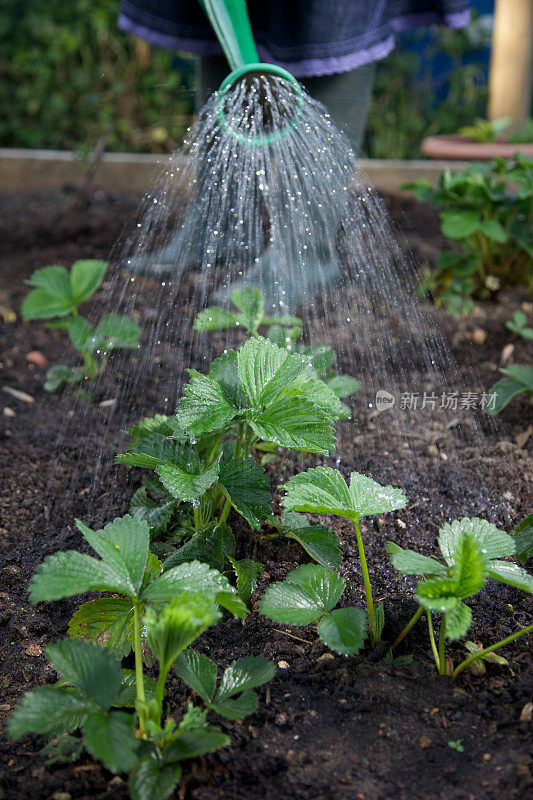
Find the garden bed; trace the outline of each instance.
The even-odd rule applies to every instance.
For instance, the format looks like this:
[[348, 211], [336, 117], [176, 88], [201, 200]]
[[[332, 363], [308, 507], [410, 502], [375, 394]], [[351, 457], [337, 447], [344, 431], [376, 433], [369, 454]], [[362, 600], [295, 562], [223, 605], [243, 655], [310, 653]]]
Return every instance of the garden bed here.
[[[488, 665], [485, 677], [464, 673], [454, 687], [435, 672], [424, 625], [415, 627], [403, 652], [414, 655], [411, 665], [390, 665], [361, 656], [347, 658], [329, 653], [311, 627], [298, 629], [272, 623], [255, 612], [244, 621], [229, 620], [203, 635], [198, 648], [222, 665], [246, 654], [262, 654], [280, 665], [273, 682], [260, 690], [259, 710], [241, 723], [221, 723], [231, 734], [232, 746], [197, 760], [187, 771], [175, 796], [189, 800], [249, 800], [285, 797], [306, 800], [419, 800], [432, 798], [489, 800], [524, 797], [532, 788], [531, 759], [526, 749], [530, 718], [531, 660], [525, 637], [504, 650], [510, 668]], [[54, 680], [43, 651], [47, 644], [63, 636], [75, 602], [64, 601], [32, 607], [27, 598], [28, 581], [46, 554], [80, 546], [81, 538], [72, 521], [78, 516], [96, 528], [127, 511], [132, 492], [139, 484], [139, 474], [111, 464], [113, 453], [104, 451], [102, 468], [94, 474], [95, 452], [109, 419], [113, 385], [104, 381], [94, 403], [83, 407], [83, 424], [56, 454], [53, 447], [65, 426], [64, 414], [77, 411], [59, 396], [47, 397], [41, 388], [45, 369], [26, 357], [35, 350], [53, 363], [70, 357], [64, 336], [37, 323], [22, 324], [17, 314], [26, 291], [23, 282], [36, 268], [53, 263], [69, 265], [78, 258], [106, 258], [116, 238], [135, 215], [138, 197], [100, 192], [82, 201], [70, 191], [0, 196], [0, 307], [2, 318], [2, 385], [26, 394], [27, 399], [2, 391], [1, 439], [3, 452], [0, 549], [0, 624], [3, 635], [0, 713], [4, 721], [26, 688]], [[386, 612], [385, 639], [394, 637], [415, 610], [409, 583], [392, 569], [385, 545], [386, 540], [432, 552], [439, 523], [477, 514], [508, 530], [532, 508], [530, 405], [519, 398], [504, 410], [498, 430], [487, 424], [481, 442], [465, 451], [460, 475], [428, 439], [412, 442], [409, 459], [416, 458], [416, 471], [406, 463], [383, 465], [382, 442], [373, 437], [371, 421], [362, 415], [354, 448], [349, 427], [342, 425], [339, 449], [343, 470], [355, 469], [385, 484], [400, 485], [410, 500], [406, 510], [365, 522], [364, 531], [376, 598], [383, 599]], [[38, 736], [12, 743], [2, 739], [2, 798], [69, 798], [127, 798], [127, 784], [84, 756], [75, 766], [45, 766]], [[503, 348], [510, 340], [504, 323], [528, 298], [516, 291], [500, 304], [480, 304], [465, 322], [441, 318], [457, 361], [466, 374], [474, 350], [479, 383], [488, 389], [497, 378]], [[486, 645], [528, 623], [532, 597], [491, 581], [472, 603], [475, 623], [468, 637]], [[442, 244], [436, 213], [411, 201], [392, 196], [385, 199], [417, 260], [432, 263]], [[258, 591], [308, 559], [295, 543], [280, 545], [255, 539], [253, 557], [265, 564]], [[343, 604], [362, 604], [364, 595], [355, 542], [346, 522], [336, 519], [333, 526], [341, 538], [344, 560], [340, 571], [348, 582]], [[168, 684], [172, 708], [182, 709], [191, 693], [175, 676]], [[139, 407], [139, 417], [160, 410], [158, 386], [148, 386]], [[294, 463], [277, 461], [267, 467], [274, 486], [294, 474]], [[150, 309], [150, 282], [144, 282], [138, 290], [145, 308]], [[512, 358], [525, 361], [527, 342], [518, 341]], [[456, 663], [463, 657], [460, 642], [447, 648]], [[240, 539], [239, 555], [245, 554], [246, 541]], [[462, 752], [448, 746], [460, 739]]]

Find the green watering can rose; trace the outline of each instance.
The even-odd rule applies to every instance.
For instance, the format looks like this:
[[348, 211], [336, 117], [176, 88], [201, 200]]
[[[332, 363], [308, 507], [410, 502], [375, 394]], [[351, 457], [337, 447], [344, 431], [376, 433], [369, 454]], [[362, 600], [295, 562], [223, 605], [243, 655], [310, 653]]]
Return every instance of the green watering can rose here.
[[[297, 123], [301, 114], [301, 87], [297, 80], [286, 70], [276, 65], [261, 62], [256, 48], [248, 15], [245, 0], [199, 0], [219, 41], [232, 70], [222, 83], [218, 91], [217, 115], [222, 128], [243, 144], [255, 146], [266, 146], [281, 140], [293, 130]], [[285, 125], [277, 130], [260, 136], [252, 136], [235, 129], [229, 125], [224, 108], [226, 95], [239, 79], [251, 73], [270, 73], [283, 79], [294, 88], [295, 100], [294, 113]]]

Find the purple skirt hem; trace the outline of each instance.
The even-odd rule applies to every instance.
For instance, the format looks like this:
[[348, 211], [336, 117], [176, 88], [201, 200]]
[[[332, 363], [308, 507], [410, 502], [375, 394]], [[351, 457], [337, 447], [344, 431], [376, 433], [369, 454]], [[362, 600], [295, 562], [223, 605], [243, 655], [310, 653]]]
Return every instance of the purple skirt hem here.
[[[394, 35], [392, 34], [382, 40], [364, 49], [340, 56], [325, 56], [318, 58], [308, 58], [297, 61], [284, 61], [273, 58], [268, 48], [259, 44], [257, 48], [260, 57], [263, 61], [275, 64], [286, 69], [297, 78], [313, 77], [347, 72], [385, 58], [395, 47]], [[187, 51], [200, 55], [219, 55], [223, 52], [218, 42], [211, 40], [182, 38], [160, 32], [135, 22], [122, 12], [118, 19], [118, 27], [125, 32], [139, 37], [155, 45], [166, 49]], [[470, 11], [466, 11], [445, 15], [444, 19], [438, 15], [431, 12], [424, 14], [398, 17], [391, 21], [392, 30], [398, 33], [423, 25], [434, 24], [443, 24], [451, 28], [460, 28], [466, 26], [470, 20]]]

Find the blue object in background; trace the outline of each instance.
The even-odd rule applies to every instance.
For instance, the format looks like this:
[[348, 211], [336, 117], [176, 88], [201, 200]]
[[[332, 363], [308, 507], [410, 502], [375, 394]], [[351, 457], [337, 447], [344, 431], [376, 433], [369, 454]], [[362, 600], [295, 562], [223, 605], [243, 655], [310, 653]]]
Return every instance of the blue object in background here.
[[[418, 56], [420, 63], [419, 70], [412, 80], [419, 81], [430, 81], [435, 107], [446, 98], [449, 89], [448, 76], [456, 65], [449, 54], [436, 47], [437, 37], [439, 29], [434, 27], [422, 31], [400, 34], [397, 38], [397, 48], [413, 52]], [[479, 67], [479, 82], [481, 86], [487, 84], [490, 58], [490, 33], [492, 26], [492, 18], [494, 11], [494, 0], [472, 0], [471, 4], [474, 20], [467, 29], [463, 29], [472, 39], [472, 49], [461, 54], [460, 61], [462, 66], [474, 65]], [[487, 42], [480, 47], [478, 36], [485, 33], [481, 38]], [[428, 53], [433, 50], [432, 57], [428, 61]]]

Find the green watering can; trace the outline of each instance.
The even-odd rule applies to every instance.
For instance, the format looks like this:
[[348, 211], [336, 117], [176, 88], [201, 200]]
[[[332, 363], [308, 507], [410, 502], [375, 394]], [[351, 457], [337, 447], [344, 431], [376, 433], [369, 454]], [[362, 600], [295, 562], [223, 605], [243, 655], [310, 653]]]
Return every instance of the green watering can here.
[[[301, 112], [301, 87], [297, 80], [286, 70], [278, 66], [260, 61], [253, 37], [245, 0], [199, 0], [222, 47], [225, 55], [232, 70], [222, 83], [218, 91], [219, 98], [217, 112], [221, 125], [235, 138], [246, 145], [263, 146], [274, 143], [285, 137], [296, 125]], [[275, 132], [253, 137], [231, 128], [227, 121], [224, 111], [224, 99], [229, 90], [241, 77], [251, 72], [271, 73], [284, 79], [294, 87], [296, 99], [295, 112], [287, 124]]]

